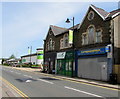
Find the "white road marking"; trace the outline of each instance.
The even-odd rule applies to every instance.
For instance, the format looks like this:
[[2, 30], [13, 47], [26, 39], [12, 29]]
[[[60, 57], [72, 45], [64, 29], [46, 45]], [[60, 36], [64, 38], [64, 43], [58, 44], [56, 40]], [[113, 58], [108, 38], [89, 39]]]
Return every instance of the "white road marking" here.
[[30, 78], [32, 78], [32, 76], [26, 75], [22, 75]]
[[40, 79], [36, 79], [39, 80], [50, 84], [54, 84], [54, 83], [46, 80]]
[[31, 80], [28, 80], [26, 81], [27, 83], [32, 82]]
[[20, 74], [22, 73], [16, 72], [14, 73], [18, 74]]
[[93, 96], [98, 97], [104, 98], [102, 96], [91, 93], [84, 91], [76, 89], [66, 86], [64, 86], [65, 88], [79, 92]]
[[12, 72], [14, 71], [9, 71]]

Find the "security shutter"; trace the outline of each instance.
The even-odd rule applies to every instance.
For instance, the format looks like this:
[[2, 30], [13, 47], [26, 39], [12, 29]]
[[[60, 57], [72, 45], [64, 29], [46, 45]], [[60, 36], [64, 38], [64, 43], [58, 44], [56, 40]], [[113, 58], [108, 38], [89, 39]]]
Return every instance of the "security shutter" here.
[[[107, 58], [105, 57], [96, 57], [94, 58], [82, 58], [78, 59], [78, 77], [86, 78], [100, 80], [107, 80]], [[106, 66], [106, 69], [104, 70], [102, 69], [105, 69], [101, 67]]]

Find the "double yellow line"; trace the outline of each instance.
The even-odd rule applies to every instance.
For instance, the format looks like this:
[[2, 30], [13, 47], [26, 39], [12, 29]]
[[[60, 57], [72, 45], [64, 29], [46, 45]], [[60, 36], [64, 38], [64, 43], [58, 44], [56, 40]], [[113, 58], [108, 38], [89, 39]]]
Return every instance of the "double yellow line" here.
[[19, 95], [25, 99], [31, 99], [29, 97], [17, 88], [9, 82], [2, 77], [0, 75], [0, 80], [1, 80], [11, 87], [14, 91], [18, 93]]

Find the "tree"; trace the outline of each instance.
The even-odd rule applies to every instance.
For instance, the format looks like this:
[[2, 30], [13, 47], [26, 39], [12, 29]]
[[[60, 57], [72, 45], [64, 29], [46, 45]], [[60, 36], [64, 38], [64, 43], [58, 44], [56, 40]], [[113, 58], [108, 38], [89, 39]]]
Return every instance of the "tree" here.
[[14, 54], [13, 54], [8, 58], [11, 59], [15, 59], [16, 58]]
[[2, 65], [3, 63], [5, 60], [6, 59], [2, 58]]

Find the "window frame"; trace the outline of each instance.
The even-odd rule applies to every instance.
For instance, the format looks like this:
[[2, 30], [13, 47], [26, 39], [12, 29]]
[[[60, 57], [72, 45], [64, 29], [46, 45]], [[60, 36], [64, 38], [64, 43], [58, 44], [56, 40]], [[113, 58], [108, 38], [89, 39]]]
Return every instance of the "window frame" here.
[[[94, 44], [96, 40], [96, 38], [95, 38], [96, 36], [95, 35], [96, 35], [96, 29], [94, 25], [89, 25], [89, 27], [87, 28], [87, 33], [88, 33], [88, 44]], [[94, 30], [92, 35], [91, 36], [89, 30], [92, 26]], [[89, 37], [92, 36], [92, 38]], [[91, 40], [93, 40], [93, 42]], [[92, 38], [93, 38], [93, 39]]]
[[[85, 33], [82, 33], [82, 45], [87, 45], [88, 44], [88, 33], [86, 32]], [[85, 36], [84, 35], [86, 35], [86, 41], [85, 40], [84, 38]], [[86, 42], [86, 43], [85, 43]]]
[[[101, 29], [97, 29], [95, 35], [96, 33], [95, 38], [96, 43], [101, 43], [102, 41], [102, 34], [103, 30], [100, 28]], [[101, 32], [101, 35], [97, 35], [98, 32]], [[98, 37], [100, 37], [100, 42], [98, 42]]]
[[[68, 48], [69, 46], [69, 40], [68, 33], [66, 33], [65, 35], [64, 33], [63, 40], [63, 44], [64, 42], [63, 46], [64, 48]], [[67, 43], [66, 45], [66, 41], [67, 39]]]

